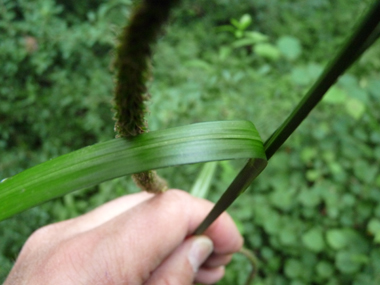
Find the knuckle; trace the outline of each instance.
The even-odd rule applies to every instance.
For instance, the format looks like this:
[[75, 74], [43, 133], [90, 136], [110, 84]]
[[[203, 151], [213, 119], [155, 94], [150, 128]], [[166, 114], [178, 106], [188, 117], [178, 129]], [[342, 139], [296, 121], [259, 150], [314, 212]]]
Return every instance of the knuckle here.
[[189, 216], [189, 205], [191, 196], [187, 193], [182, 191], [176, 190], [171, 190], [164, 193], [159, 197], [157, 201], [161, 210], [161, 213], [166, 214], [164, 215], [170, 217], [173, 219], [175, 218], [182, 219]]
[[158, 284], [163, 285], [173, 285], [182, 284], [184, 285], [189, 284], [189, 285], [193, 283], [189, 279], [187, 283], [185, 280], [177, 280], [179, 279], [173, 276], [169, 276], [169, 275], [167, 276], [163, 276]]
[[187, 193], [183, 191], [177, 190], [171, 190], [164, 193], [163, 194], [162, 199], [166, 201], [163, 202], [167, 205], [172, 205], [181, 208], [189, 202], [189, 198], [191, 198], [191, 196]]
[[34, 247], [39, 246], [49, 241], [53, 240], [54, 236], [56, 235], [56, 231], [54, 225], [47, 225], [37, 230], [30, 236], [25, 245], [25, 247]]

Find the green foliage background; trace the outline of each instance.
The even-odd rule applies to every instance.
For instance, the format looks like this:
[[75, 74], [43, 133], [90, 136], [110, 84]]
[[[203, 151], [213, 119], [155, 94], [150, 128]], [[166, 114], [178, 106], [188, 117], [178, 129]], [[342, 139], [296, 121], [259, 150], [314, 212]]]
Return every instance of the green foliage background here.
[[[380, 47], [378, 42], [340, 80], [286, 144], [271, 160], [267, 168], [250, 189], [229, 210], [244, 235], [247, 247], [253, 250], [260, 261], [260, 271], [253, 284], [378, 284], [380, 280], [380, 178], [379, 173], [380, 151]], [[154, 80], [150, 83], [149, 124], [151, 130], [211, 120], [247, 119], [253, 121], [265, 140], [274, 131], [314, 81], [372, 1], [346, 0], [280, 1], [186, 0], [175, 10], [170, 24], [157, 45], [153, 64]], [[134, 3], [128, 0], [98, 1], [26, 0], [1, 0], [0, 8], [0, 180], [34, 165], [79, 148], [114, 137], [112, 115], [112, 55], [117, 36]], [[129, 178], [120, 178], [89, 189], [73, 193], [30, 210], [0, 223], [0, 281], [5, 278], [26, 238], [36, 229], [46, 224], [76, 216], [118, 196], [138, 191]], [[201, 165], [159, 170], [173, 187], [189, 190], [196, 177]], [[213, 182], [209, 199], [216, 201], [238, 171], [239, 162], [220, 162]], [[241, 256], [235, 256], [221, 284], [243, 284], [250, 269], [248, 262]]]

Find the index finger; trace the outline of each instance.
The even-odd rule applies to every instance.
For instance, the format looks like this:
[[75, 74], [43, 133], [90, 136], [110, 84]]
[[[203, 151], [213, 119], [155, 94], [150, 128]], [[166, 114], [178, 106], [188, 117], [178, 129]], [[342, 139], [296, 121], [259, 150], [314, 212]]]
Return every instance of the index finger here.
[[[94, 259], [103, 260], [105, 264], [116, 264], [120, 265], [116, 267], [108, 266], [108, 272], [117, 269], [118, 272], [112, 272], [124, 280], [129, 284], [141, 284], [149, 278], [151, 272], [156, 268], [183, 242], [185, 238], [191, 235], [214, 205], [206, 200], [193, 197], [184, 191], [174, 190], [169, 190], [139, 204], [104, 224], [88, 232], [85, 243]], [[215, 252], [219, 254], [226, 254], [235, 252], [240, 249], [243, 241], [232, 219], [225, 212], [213, 223], [205, 233], [213, 242]], [[107, 252], [106, 257], [103, 252]], [[132, 278], [142, 278], [136, 280]], [[133, 268], [129, 265], [133, 264]]]

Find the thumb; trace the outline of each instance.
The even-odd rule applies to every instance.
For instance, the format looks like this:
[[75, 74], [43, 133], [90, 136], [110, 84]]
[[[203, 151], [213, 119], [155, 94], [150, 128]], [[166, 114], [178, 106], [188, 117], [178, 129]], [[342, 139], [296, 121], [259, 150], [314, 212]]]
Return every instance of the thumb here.
[[[218, 269], [206, 269], [206, 274], [200, 267], [213, 251], [213, 243], [207, 236], [195, 236], [186, 240], [173, 252], [165, 260], [152, 274], [146, 284], [193, 284], [194, 280], [206, 283], [213, 283], [219, 280], [223, 275], [224, 271]], [[199, 272], [202, 280], [197, 280], [200, 278], [196, 278]]]

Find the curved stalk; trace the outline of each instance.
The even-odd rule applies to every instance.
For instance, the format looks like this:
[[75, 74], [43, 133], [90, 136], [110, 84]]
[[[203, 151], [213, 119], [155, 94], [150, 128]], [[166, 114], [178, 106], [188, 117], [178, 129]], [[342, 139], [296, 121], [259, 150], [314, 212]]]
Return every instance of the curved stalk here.
[[[152, 47], [159, 36], [163, 25], [168, 19], [170, 10], [177, 0], [164, 0], [160, 1], [148, 0], [144, 0], [137, 6], [129, 23], [121, 35], [116, 57], [115, 62], [115, 66], [117, 70], [115, 92], [114, 97], [115, 121], [115, 130], [117, 133], [117, 137], [132, 137], [147, 131], [147, 124], [144, 118], [146, 111], [145, 101], [149, 99], [149, 96], [146, 85], [150, 78], [150, 60], [152, 52]], [[159, 177], [154, 170], [142, 173], [134, 174], [133, 179], [140, 188], [149, 192], [158, 193], [167, 190], [166, 181]]]

